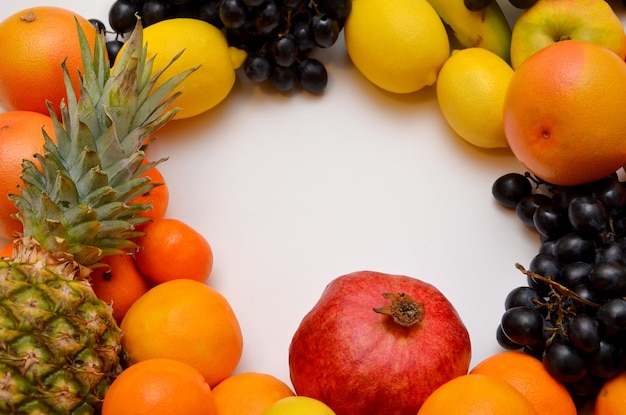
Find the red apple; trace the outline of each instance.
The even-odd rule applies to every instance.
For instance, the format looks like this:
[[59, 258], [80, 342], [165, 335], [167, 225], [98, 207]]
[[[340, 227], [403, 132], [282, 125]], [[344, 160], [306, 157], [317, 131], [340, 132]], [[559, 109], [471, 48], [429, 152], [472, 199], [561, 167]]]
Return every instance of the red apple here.
[[324, 402], [339, 415], [415, 415], [426, 398], [439, 386], [451, 379], [467, 373], [471, 356], [470, 338], [467, 330], [454, 307], [438, 289], [430, 284], [411, 277], [367, 271], [360, 271], [336, 278], [327, 286], [318, 302], [302, 321], [292, 340], [289, 351], [289, 361], [291, 380], [297, 394], [312, 397]]

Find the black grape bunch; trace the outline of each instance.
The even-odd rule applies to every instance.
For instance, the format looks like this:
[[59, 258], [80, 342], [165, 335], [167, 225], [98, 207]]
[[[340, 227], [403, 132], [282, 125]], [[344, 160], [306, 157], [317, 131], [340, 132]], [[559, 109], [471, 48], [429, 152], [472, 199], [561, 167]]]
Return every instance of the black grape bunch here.
[[511, 290], [504, 302], [505, 310], [496, 334], [497, 341], [504, 348], [514, 350], [519, 349], [540, 359], [553, 377], [564, 383], [577, 404], [582, 405], [594, 398], [604, 381], [621, 373], [626, 367], [626, 184], [615, 174], [594, 182], [576, 186], [557, 186], [546, 183], [528, 174], [510, 173], [497, 178], [492, 187], [492, 195], [504, 207], [515, 210], [517, 216], [524, 225], [539, 234], [539, 250], [526, 267], [516, 264], [527, 283]]
[[[223, 30], [230, 45], [244, 50], [249, 54], [242, 67], [247, 78], [255, 83], [268, 82], [279, 92], [293, 91], [298, 85], [308, 92], [319, 93], [324, 91], [328, 82], [328, 73], [323, 63], [312, 55], [315, 50], [329, 48], [335, 44], [351, 10], [353, 0], [141, 0], [115, 0], [109, 11], [109, 23], [113, 32], [123, 34], [130, 32], [134, 26], [137, 15], [141, 16], [145, 27], [166, 19], [182, 17], [203, 20]], [[110, 41], [110, 53], [115, 55], [123, 43], [118, 37]]]

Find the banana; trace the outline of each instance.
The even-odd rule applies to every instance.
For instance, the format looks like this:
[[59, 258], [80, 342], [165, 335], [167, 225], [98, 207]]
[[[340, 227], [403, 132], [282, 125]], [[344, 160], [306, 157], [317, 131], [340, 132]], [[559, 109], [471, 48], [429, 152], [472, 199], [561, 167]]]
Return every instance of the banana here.
[[480, 11], [469, 11], [464, 4], [464, 0], [427, 0], [436, 11], [444, 22], [451, 30], [454, 36], [463, 47], [482, 47], [495, 53], [506, 61], [510, 63], [511, 28], [502, 10], [496, 0], [492, 1], [490, 5]]

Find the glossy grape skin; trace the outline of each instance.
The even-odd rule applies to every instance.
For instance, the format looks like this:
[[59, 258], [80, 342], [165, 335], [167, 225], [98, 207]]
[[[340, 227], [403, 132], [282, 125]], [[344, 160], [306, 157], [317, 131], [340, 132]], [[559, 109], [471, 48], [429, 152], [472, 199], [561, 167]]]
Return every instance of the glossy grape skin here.
[[563, 266], [561, 270], [561, 274], [560, 281], [565, 287], [572, 289], [580, 284], [590, 283], [589, 274], [593, 268], [593, 265], [587, 262], [575, 261], [577, 262], [572, 262]]
[[303, 14], [298, 14], [292, 21], [291, 32], [295, 38], [298, 49], [299, 54], [307, 54], [313, 50], [316, 46], [311, 34], [310, 25], [308, 20], [310, 16]]
[[208, 1], [205, 1], [199, 4], [197, 10], [197, 19], [205, 21], [220, 29], [224, 26], [219, 15], [219, 7], [218, 9], [219, 0], [212, 0]]
[[585, 314], [578, 314], [571, 319], [568, 328], [568, 337], [573, 345], [582, 352], [589, 353], [594, 351], [599, 348], [601, 339], [599, 325], [596, 319]]
[[467, 9], [471, 11], [480, 11], [484, 9], [491, 4], [493, 0], [464, 0], [464, 4]]
[[280, 11], [275, 2], [270, 0], [265, 2], [257, 9], [256, 14], [255, 25], [257, 32], [261, 34], [268, 35], [274, 31], [279, 25], [281, 16]]
[[527, 226], [535, 229], [534, 218], [534, 214], [539, 207], [549, 205], [552, 203], [552, 199], [548, 196], [541, 194], [532, 194], [527, 196], [522, 197], [515, 206], [516, 214], [519, 219]]
[[313, 39], [316, 45], [322, 48], [327, 48], [334, 45], [339, 35], [340, 29], [338, 22], [334, 19], [333, 19], [328, 16], [324, 15], [322, 16], [313, 16], [311, 23], [311, 31]]
[[321, 8], [331, 17], [339, 21], [344, 21], [349, 15], [352, 9], [352, 0], [320, 0], [318, 3]]
[[609, 176], [592, 184], [592, 195], [601, 202], [609, 214], [613, 216], [619, 214], [626, 205], [626, 188], [618, 178], [614, 176]]
[[620, 353], [620, 349], [616, 344], [601, 340], [599, 348], [590, 354], [589, 370], [591, 373], [601, 378], [610, 378], [615, 376], [623, 370]]
[[532, 186], [527, 177], [519, 173], [509, 173], [500, 177], [493, 183], [491, 191], [493, 198], [503, 206], [509, 208], [516, 208], [517, 204], [525, 197], [531, 197]]
[[626, 296], [626, 266], [620, 264], [615, 262], [603, 262], [594, 266], [589, 275], [590, 280], [595, 289], [600, 293], [607, 296]]
[[544, 365], [549, 373], [556, 379], [561, 382], [576, 382], [584, 378], [587, 373], [587, 363], [582, 353], [572, 345], [560, 342], [555, 342], [546, 348], [542, 358]]
[[574, 229], [582, 234], [596, 236], [605, 231], [608, 227], [608, 213], [599, 200], [591, 196], [579, 196], [572, 199], [568, 207], [568, 218]]
[[514, 342], [507, 337], [502, 328], [502, 327], [501, 323], [497, 328], [496, 335], [496, 339], [499, 345], [504, 348], [508, 350], [518, 350], [522, 348], [522, 346]]
[[618, 242], [614, 242], [603, 246], [598, 249], [594, 258], [595, 263], [608, 262], [614, 262], [622, 265], [626, 265], [626, 253], [622, 245]]
[[295, 38], [290, 32], [276, 39], [271, 45], [271, 53], [277, 65], [284, 67], [289, 67], [295, 62], [298, 55], [298, 49]]
[[236, 29], [242, 27], [246, 23], [247, 15], [247, 9], [242, 0], [222, 0], [219, 5], [219, 17], [227, 28]]
[[537, 208], [533, 216], [533, 222], [536, 229], [540, 234], [548, 238], [557, 239], [571, 230], [571, 226], [567, 221], [563, 208], [557, 204], [553, 203], [546, 205], [542, 205]]
[[246, 75], [251, 81], [256, 82], [262, 82], [266, 80], [270, 77], [272, 69], [272, 65], [270, 61], [264, 55], [257, 53], [249, 54], [244, 61], [243, 68]]
[[282, 92], [287, 92], [293, 90], [295, 86], [297, 76], [293, 67], [291, 66], [285, 67], [278, 65], [274, 65], [269, 79], [272, 84], [277, 91]]
[[571, 232], [558, 239], [555, 243], [553, 250], [554, 255], [561, 264], [565, 264], [578, 261], [587, 262], [591, 261], [595, 258], [596, 252], [595, 244], [591, 241], [580, 236], [578, 233]]
[[109, 24], [113, 31], [123, 34], [129, 32], [134, 28], [137, 21], [136, 14], [138, 14], [140, 10], [137, 6], [128, 0], [116, 0], [111, 7], [109, 11]]
[[626, 333], [626, 300], [622, 298], [614, 298], [602, 304], [598, 309], [595, 316], [599, 323], [603, 335], [610, 337], [614, 337], [622, 335]]
[[96, 29], [98, 33], [102, 33], [106, 32], [106, 27], [104, 23], [100, 20], [99, 19], [91, 18], [92, 19], [88, 19], [88, 20]]
[[172, 11], [172, 7], [170, 3], [166, 0], [148, 0], [143, 4], [142, 11], [142, 22], [146, 27], [150, 25], [154, 24], [160, 21], [164, 20], [169, 17]]
[[298, 66], [298, 78], [301, 86], [310, 93], [320, 93], [326, 88], [328, 80], [327, 72], [323, 64], [318, 60], [312, 58], [308, 58], [301, 61]]
[[510, 293], [506, 296], [504, 305], [506, 310], [516, 307], [520, 306], [524, 306], [533, 309], [535, 309], [537, 305], [541, 298], [536, 291], [529, 287], [525, 286], [521, 286], [515, 288], [509, 292]]
[[525, 346], [542, 343], [544, 336], [544, 318], [538, 311], [524, 306], [518, 306], [506, 310], [502, 317], [501, 324], [505, 335], [513, 342]]
[[118, 54], [124, 43], [122, 41], [115, 39], [106, 42], [106, 47], [110, 65], [112, 67], [115, 61]]

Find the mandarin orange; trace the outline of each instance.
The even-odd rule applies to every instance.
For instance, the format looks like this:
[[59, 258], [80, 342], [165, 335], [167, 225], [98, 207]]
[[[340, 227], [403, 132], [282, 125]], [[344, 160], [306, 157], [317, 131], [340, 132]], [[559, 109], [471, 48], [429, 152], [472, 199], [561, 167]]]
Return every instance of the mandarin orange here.
[[626, 372], [622, 372], [621, 374], [606, 381], [600, 389], [596, 399], [593, 414], [596, 415], [622, 415], [626, 414]]
[[272, 404], [285, 397], [294, 396], [294, 393], [288, 385], [279, 379], [269, 374], [254, 372], [244, 372], [228, 377], [213, 388], [213, 394], [216, 407], [216, 415], [259, 415]]

